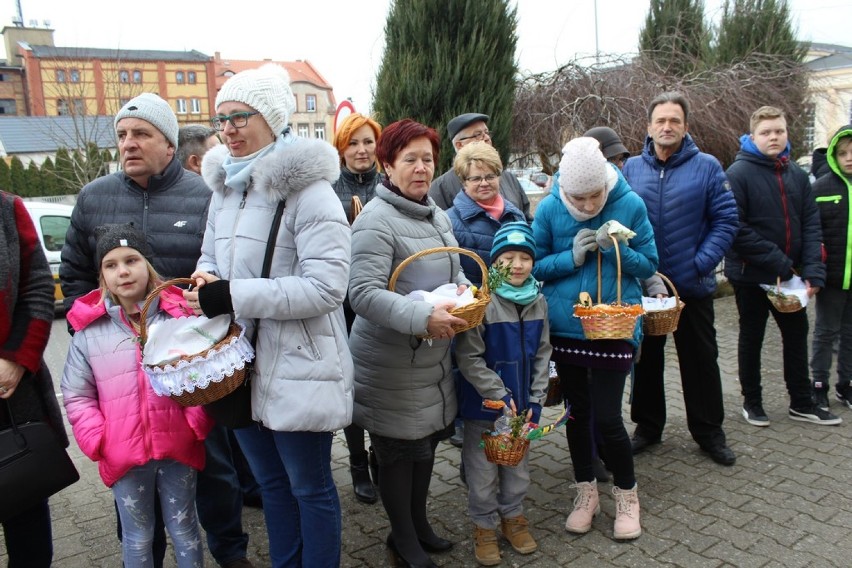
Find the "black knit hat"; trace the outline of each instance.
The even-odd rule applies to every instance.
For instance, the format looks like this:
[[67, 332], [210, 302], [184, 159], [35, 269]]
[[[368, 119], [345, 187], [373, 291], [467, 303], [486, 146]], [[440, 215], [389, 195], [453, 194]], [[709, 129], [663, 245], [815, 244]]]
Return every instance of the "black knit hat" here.
[[146, 240], [146, 236], [130, 222], [125, 224], [112, 224], [102, 225], [95, 228], [95, 236], [97, 240], [96, 249], [96, 261], [99, 269], [103, 258], [103, 257], [113, 249], [121, 247], [127, 247], [135, 249], [140, 253], [150, 262], [153, 260], [153, 252]]
[[599, 142], [601, 151], [605, 158], [608, 160], [614, 157], [620, 156], [625, 159], [630, 155], [628, 150], [623, 144], [619, 136], [612, 128], [602, 126], [600, 127], [595, 127], [587, 131], [582, 135], [585, 137], [590, 137], [595, 139]]

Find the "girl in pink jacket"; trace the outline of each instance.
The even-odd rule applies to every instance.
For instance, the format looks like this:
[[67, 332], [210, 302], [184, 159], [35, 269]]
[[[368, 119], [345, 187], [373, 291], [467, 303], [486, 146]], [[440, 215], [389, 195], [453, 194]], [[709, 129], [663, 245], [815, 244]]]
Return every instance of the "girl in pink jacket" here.
[[[75, 332], [67, 358], [61, 384], [66, 411], [79, 447], [91, 459], [97, 462], [102, 479], [113, 491], [121, 519], [123, 561], [126, 568], [149, 567], [153, 565], [154, 500], [159, 493], [164, 522], [173, 540], [178, 568], [203, 566], [203, 552], [195, 509], [196, 472], [204, 467], [205, 452], [203, 441], [213, 424], [200, 407], [183, 407], [169, 398], [154, 393], [144, 372], [138, 336], [140, 307], [148, 293], [162, 281], [150, 264], [151, 253], [144, 234], [129, 225], [105, 225], [97, 229], [96, 259], [100, 270], [100, 288], [76, 300], [66, 317]], [[179, 288], [173, 287], [163, 291], [147, 311], [150, 324], [165, 318], [190, 315]]]

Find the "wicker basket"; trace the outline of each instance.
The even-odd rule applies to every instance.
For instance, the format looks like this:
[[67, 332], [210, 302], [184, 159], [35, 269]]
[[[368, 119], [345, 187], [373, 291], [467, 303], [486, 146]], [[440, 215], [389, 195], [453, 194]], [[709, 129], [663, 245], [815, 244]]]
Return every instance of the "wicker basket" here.
[[530, 442], [525, 438], [512, 437], [506, 434], [503, 434], [495, 436], [488, 432], [483, 432], [481, 436], [484, 446], [486, 457], [489, 462], [499, 465], [512, 466], [517, 466], [523, 459], [529, 448]]
[[351, 199], [350, 212], [350, 216], [349, 221], [350, 225], [354, 223], [355, 220], [362, 210], [363, 209], [363, 205], [358, 195], [353, 195]]
[[[476, 294], [474, 302], [465, 306], [452, 309], [449, 313], [466, 321], [466, 324], [452, 326], [456, 334], [477, 327], [483, 320], [486, 308], [491, 299], [488, 284], [488, 270], [484, 263], [479, 256], [465, 249], [457, 247], [436, 247], [425, 249], [414, 254], [402, 261], [393, 272], [388, 283], [388, 289], [393, 292], [399, 276], [404, 268], [412, 262], [429, 254], [444, 253], [455, 253], [467, 255], [476, 262], [482, 273], [482, 285]], [[427, 334], [424, 339], [431, 338]]]
[[676, 331], [680, 315], [685, 305], [680, 299], [678, 292], [674, 285], [666, 276], [661, 273], [657, 272], [666, 285], [673, 291], [676, 303], [675, 307], [669, 308], [664, 310], [646, 311], [643, 317], [643, 329], [645, 334], [651, 336], [662, 336]]
[[[235, 369], [232, 375], [225, 375], [221, 381], [211, 381], [206, 388], [197, 388], [193, 391], [170, 395], [171, 398], [183, 406], [197, 406], [207, 404], [220, 399], [231, 393], [245, 381], [248, 364], [243, 367]], [[199, 353], [180, 357], [177, 361], [162, 365], [145, 365], [146, 372], [150, 369], [157, 369], [164, 370], [168, 366], [174, 367], [177, 363], [184, 362], [188, 363], [199, 358], [204, 358], [209, 353], [227, 348], [235, 338], [239, 338], [243, 332], [243, 328], [233, 320], [224, 338], [211, 347]], [[153, 290], [148, 296], [140, 312], [140, 340], [143, 347], [147, 341], [147, 312], [154, 299], [167, 287], [178, 284], [194, 284], [194, 280], [186, 278], [179, 278], [164, 282]], [[186, 373], [191, 372], [191, 367], [186, 367]]]
[[609, 235], [615, 246], [617, 274], [617, 301], [612, 304], [601, 304], [602, 288], [602, 255], [600, 249], [598, 253], [597, 264], [597, 304], [589, 307], [578, 304], [574, 305], [574, 316], [580, 318], [586, 340], [613, 339], [629, 339], [633, 337], [636, 321], [644, 312], [640, 305], [623, 304], [621, 300], [622, 296], [621, 281], [621, 258], [617, 239], [613, 235]]
[[781, 282], [780, 277], [778, 277], [776, 283], [776, 288], [767, 292], [767, 297], [777, 311], [784, 313], [792, 313], [801, 310], [803, 307], [798, 297], [783, 293], [780, 286]]

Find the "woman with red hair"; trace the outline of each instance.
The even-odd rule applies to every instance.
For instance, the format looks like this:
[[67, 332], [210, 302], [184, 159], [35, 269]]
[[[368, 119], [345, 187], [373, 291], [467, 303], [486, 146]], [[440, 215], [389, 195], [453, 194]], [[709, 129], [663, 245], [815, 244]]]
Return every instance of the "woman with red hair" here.
[[[376, 147], [381, 131], [381, 126], [370, 118], [358, 113], [353, 113], [346, 117], [334, 134], [333, 145], [337, 148], [340, 158], [340, 176], [333, 187], [343, 206], [351, 225], [357, 214], [357, 206], [353, 208], [356, 197], [360, 206], [369, 202], [375, 195], [375, 188], [382, 178], [376, 159]], [[369, 457], [364, 444], [365, 429], [354, 422], [343, 429], [350, 455], [350, 469], [354, 493], [357, 500], [369, 504], [375, 503], [378, 498], [374, 484], [378, 482], [375, 469], [372, 482], [370, 476], [370, 465], [376, 468], [375, 457], [371, 446]], [[344, 313], [349, 333], [355, 317], [347, 298], [344, 304]]]
[[454, 326], [466, 323], [449, 313], [453, 302], [436, 305], [406, 296], [414, 290], [431, 290], [448, 283], [457, 284], [461, 292], [470, 282], [464, 277], [457, 254], [437, 253], [425, 256], [407, 266], [399, 276], [394, 291], [387, 290], [389, 279], [400, 263], [417, 252], [436, 247], [457, 246], [448, 217], [428, 195], [438, 155], [438, 134], [431, 128], [408, 119], [390, 124], [383, 132], [375, 152], [387, 176], [376, 188], [376, 197], [366, 205], [353, 224], [350, 281], [350, 301], [356, 316], [349, 338], [355, 369], [355, 404], [353, 421], [368, 430], [378, 460], [381, 498], [392, 528], [387, 543], [394, 564], [401, 561], [407, 566], [435, 567], [427, 553], [449, 551], [453, 543], [436, 535], [426, 516], [426, 503], [437, 443], [449, 435], [458, 408], [451, 369], [450, 354]]

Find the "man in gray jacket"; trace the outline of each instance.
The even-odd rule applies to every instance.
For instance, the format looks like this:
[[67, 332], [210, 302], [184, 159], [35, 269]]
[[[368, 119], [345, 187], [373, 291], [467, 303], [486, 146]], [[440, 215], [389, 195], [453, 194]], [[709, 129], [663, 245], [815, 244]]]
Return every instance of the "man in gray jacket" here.
[[[95, 261], [95, 228], [104, 224], [132, 223], [143, 231], [155, 255], [152, 265], [163, 278], [190, 277], [199, 258], [211, 192], [199, 175], [184, 169], [176, 156], [179, 128], [176, 116], [166, 101], [154, 94], [144, 93], [127, 102], [116, 114], [115, 124], [122, 170], [92, 181], [81, 190], [74, 208], [61, 257], [60, 278], [66, 308], [70, 308], [75, 299], [97, 287], [99, 269]], [[246, 558], [248, 538], [241, 525], [242, 496], [224, 431], [217, 437], [213, 432], [205, 442], [207, 465], [198, 475], [197, 504], [200, 522], [206, 533], [211, 554], [222, 567], [243, 568], [253, 566]], [[155, 532], [155, 568], [162, 565], [166, 542], [159, 527]]]
[[[493, 145], [487, 125], [490, 116], [478, 113], [465, 113], [450, 120], [447, 126], [448, 133], [456, 153], [464, 146], [475, 141], [483, 141], [489, 145]], [[462, 190], [462, 181], [452, 168], [433, 181], [429, 191], [429, 195], [441, 209], [446, 210], [452, 207], [455, 196]], [[500, 191], [503, 197], [514, 204], [523, 212], [527, 222], [532, 222], [529, 199], [514, 174], [507, 170], [503, 170], [500, 179]]]

